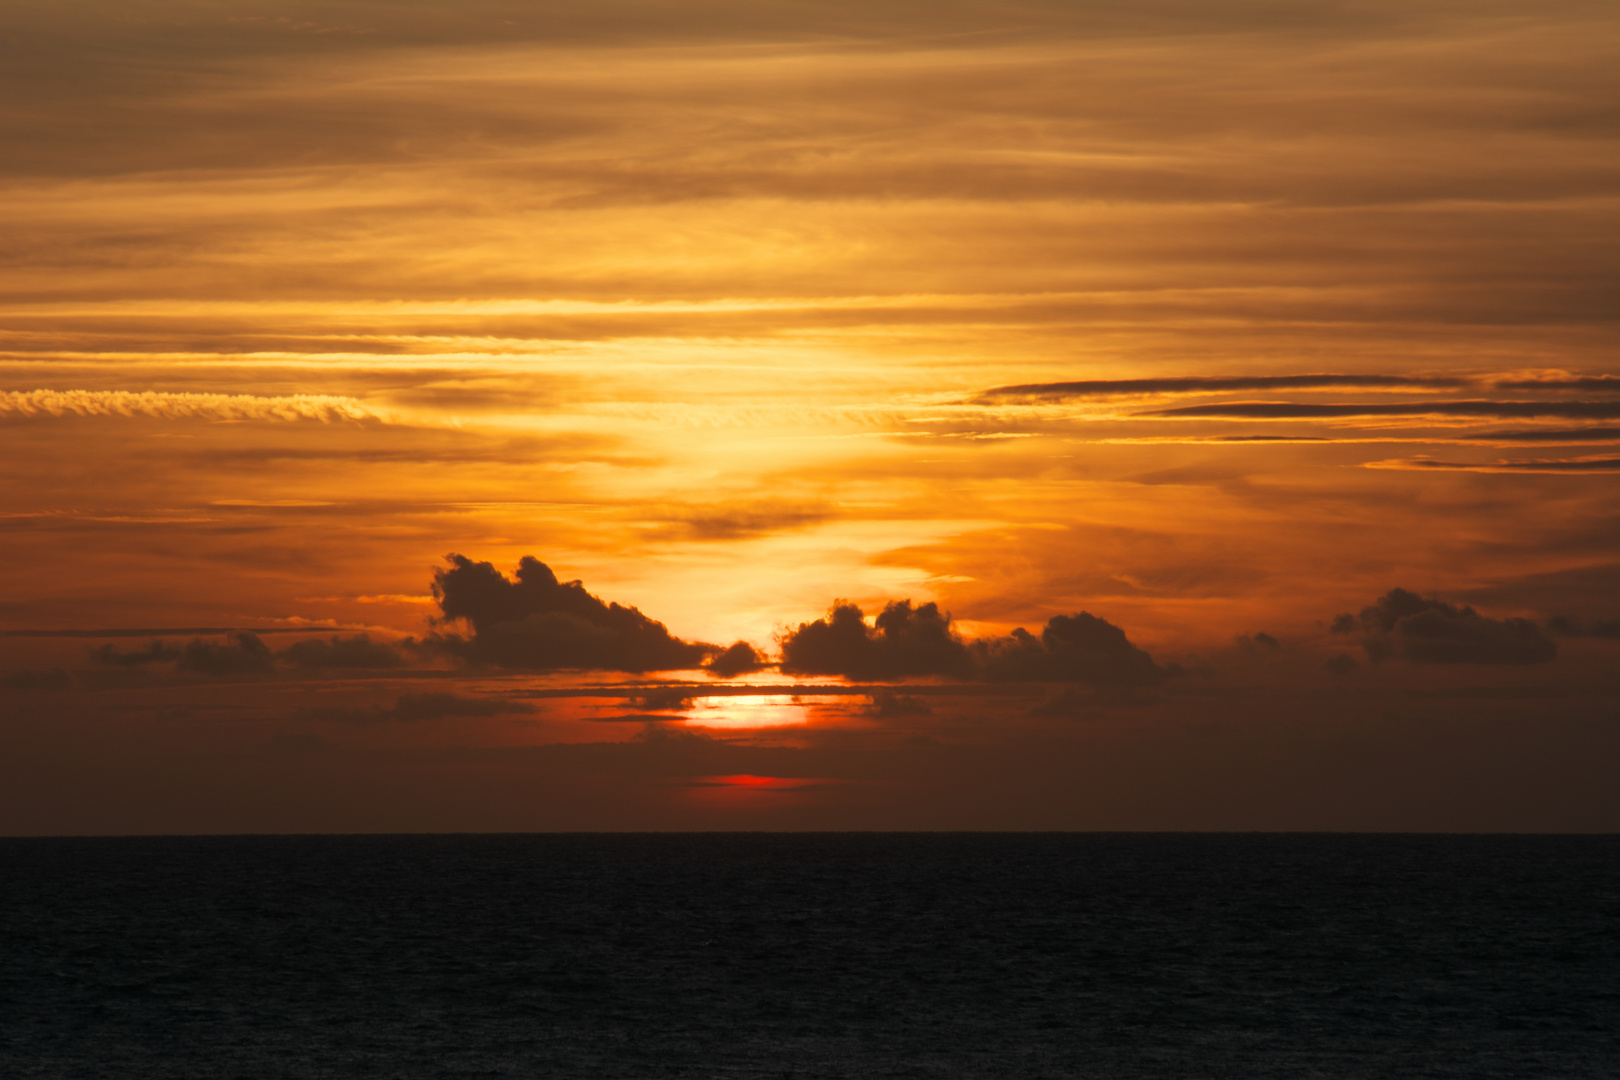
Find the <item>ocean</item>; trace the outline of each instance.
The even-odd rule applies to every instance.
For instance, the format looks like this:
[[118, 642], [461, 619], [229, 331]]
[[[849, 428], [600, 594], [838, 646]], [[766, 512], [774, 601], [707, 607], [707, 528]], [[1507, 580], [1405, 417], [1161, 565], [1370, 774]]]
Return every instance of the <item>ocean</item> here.
[[0, 1076], [85, 1078], [910, 1077], [921, 1078], [1620, 1077], [1620, 837], [1126, 834], [765, 834], [761, 833], [0, 839]]

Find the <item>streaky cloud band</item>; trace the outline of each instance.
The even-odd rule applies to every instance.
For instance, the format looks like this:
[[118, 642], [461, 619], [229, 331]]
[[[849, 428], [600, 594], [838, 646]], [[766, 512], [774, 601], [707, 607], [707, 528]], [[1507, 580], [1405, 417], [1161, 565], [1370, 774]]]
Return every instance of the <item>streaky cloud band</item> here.
[[1109, 380], [1089, 380], [1000, 386], [985, 391], [975, 400], [986, 401], [998, 398], [1021, 397], [1066, 398], [1226, 392], [1277, 389], [1368, 388], [1413, 389], [1434, 388], [1454, 389], [1474, 385], [1473, 381], [1464, 377], [1333, 374], [1306, 374], [1283, 376], [1202, 376]]
[[1620, 401], [1571, 401], [1561, 402], [1452, 400], [1443, 401], [1395, 403], [1344, 403], [1241, 402], [1187, 406], [1147, 411], [1135, 415], [1146, 417], [1260, 419], [1323, 419], [1368, 416], [1552, 417], [1592, 419], [1620, 418]]

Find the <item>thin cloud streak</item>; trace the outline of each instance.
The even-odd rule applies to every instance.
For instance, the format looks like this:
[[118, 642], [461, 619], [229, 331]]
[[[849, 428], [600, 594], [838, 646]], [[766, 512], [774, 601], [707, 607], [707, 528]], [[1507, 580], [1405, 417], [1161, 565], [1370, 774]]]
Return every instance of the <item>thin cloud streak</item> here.
[[1605, 458], [1555, 459], [1539, 459], [1520, 461], [1501, 461], [1486, 463], [1475, 463], [1444, 461], [1422, 458], [1400, 459], [1366, 462], [1364, 468], [1418, 471], [1453, 471], [1491, 473], [1536, 473], [1569, 474], [1612, 473], [1620, 472], [1620, 458]]
[[1620, 401], [1570, 401], [1560, 402], [1468, 400], [1365, 404], [1250, 402], [1193, 405], [1147, 411], [1136, 415], [1175, 418], [1269, 419], [1323, 419], [1388, 416], [1541, 417], [1604, 419], [1620, 417]]
[[379, 415], [354, 399], [322, 395], [304, 395], [269, 397], [241, 394], [105, 390], [39, 390], [27, 391], [0, 391], [0, 412], [27, 417], [99, 416], [150, 417], [165, 419], [246, 420], [294, 421], [313, 420], [322, 422], [380, 420]]
[[1453, 389], [1470, 385], [1474, 380], [1455, 376], [1322, 374], [1318, 375], [1250, 376], [1207, 376], [1093, 380], [1001, 386], [983, 392], [973, 401], [987, 403], [1002, 398], [1056, 399], [1173, 394], [1195, 394], [1277, 389], [1382, 388], [1401, 390], [1432, 388]]

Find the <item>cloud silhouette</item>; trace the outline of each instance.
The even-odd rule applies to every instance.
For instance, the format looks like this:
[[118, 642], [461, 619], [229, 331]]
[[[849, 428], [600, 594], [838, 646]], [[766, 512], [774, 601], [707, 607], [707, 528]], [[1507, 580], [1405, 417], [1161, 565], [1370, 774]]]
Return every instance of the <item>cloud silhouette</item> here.
[[451, 567], [436, 571], [433, 592], [443, 615], [440, 621], [465, 620], [474, 630], [470, 640], [457, 634], [433, 634], [425, 646], [477, 663], [525, 669], [594, 669], [632, 672], [694, 668], [716, 649], [708, 644], [685, 642], [635, 608], [605, 602], [588, 593], [579, 580], [561, 583], [547, 565], [528, 555], [521, 559], [513, 582], [487, 562], [476, 562], [454, 553], [448, 557]]
[[955, 634], [950, 615], [931, 603], [915, 607], [908, 600], [888, 604], [868, 628], [859, 606], [840, 600], [824, 618], [803, 624], [783, 637], [781, 671], [790, 674], [840, 675], [849, 679], [890, 679], [934, 675], [1001, 682], [1014, 681], [1077, 683], [1113, 688], [1155, 685], [1169, 675], [1149, 654], [1129, 642], [1123, 630], [1087, 612], [1052, 617], [1037, 637], [1020, 627], [1006, 637], [964, 641]]
[[1352, 632], [1357, 625], [1364, 634], [1362, 644], [1369, 658], [1375, 662], [1394, 657], [1418, 664], [1462, 664], [1505, 665], [1543, 663], [1555, 658], [1558, 646], [1536, 623], [1524, 618], [1495, 619], [1477, 614], [1471, 607], [1451, 605], [1436, 598], [1426, 598], [1396, 587], [1361, 612], [1352, 625], [1349, 616], [1338, 616], [1332, 627], [1336, 633]]
[[37, 671], [29, 669], [14, 671], [0, 677], [0, 685], [8, 689], [28, 692], [37, 691], [66, 691], [74, 688], [75, 682], [72, 676], [60, 667], [43, 671]]
[[1547, 621], [1547, 631], [1557, 637], [1583, 638], [1620, 639], [1620, 618], [1613, 618], [1597, 620], [1584, 620], [1568, 616], [1554, 616]]
[[178, 661], [182, 655], [180, 650], [159, 639], [153, 639], [145, 649], [120, 650], [111, 642], [89, 650], [89, 655], [95, 662], [110, 666], [133, 667], [159, 662], [169, 662]]
[[739, 640], [722, 652], [715, 656], [707, 663], [706, 668], [710, 673], [723, 678], [732, 678], [739, 675], [759, 670], [767, 665], [765, 658], [747, 642]]
[[1009, 637], [977, 641], [974, 648], [987, 679], [994, 681], [1066, 682], [1083, 683], [1098, 687], [1133, 687], [1157, 684], [1167, 676], [1166, 670], [1158, 666], [1147, 652], [1130, 643], [1124, 631], [1106, 620], [1083, 611], [1073, 615], [1058, 615], [1049, 620], [1038, 639], [1020, 626]]
[[178, 669], [209, 675], [227, 675], [265, 673], [273, 670], [273, 654], [257, 634], [250, 632], [240, 632], [227, 635], [225, 642], [210, 642], [194, 639], [186, 645], [179, 659]]
[[890, 718], [913, 715], [928, 715], [933, 711], [926, 701], [916, 696], [898, 694], [892, 691], [880, 690], [870, 695], [870, 705], [866, 711], [868, 715], [878, 718]]
[[385, 643], [372, 641], [369, 635], [363, 633], [350, 637], [334, 636], [328, 639], [313, 638], [297, 642], [276, 654], [277, 659], [301, 669], [386, 669], [400, 667], [404, 661], [397, 651]]
[[839, 675], [852, 679], [887, 679], [934, 675], [971, 677], [976, 666], [967, 645], [954, 633], [951, 617], [931, 602], [914, 608], [910, 600], [889, 603], [875, 619], [875, 626], [869, 628], [858, 605], [838, 600], [826, 616], [790, 631], [781, 640], [781, 670], [788, 674]]

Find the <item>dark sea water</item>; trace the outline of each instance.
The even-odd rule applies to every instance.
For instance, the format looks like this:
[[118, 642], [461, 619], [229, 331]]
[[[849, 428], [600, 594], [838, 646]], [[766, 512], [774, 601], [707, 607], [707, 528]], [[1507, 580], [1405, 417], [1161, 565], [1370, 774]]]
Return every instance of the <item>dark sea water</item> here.
[[1620, 1077], [1620, 838], [1264, 835], [732, 835], [418, 836], [0, 840], [0, 1077], [26, 1077]]

